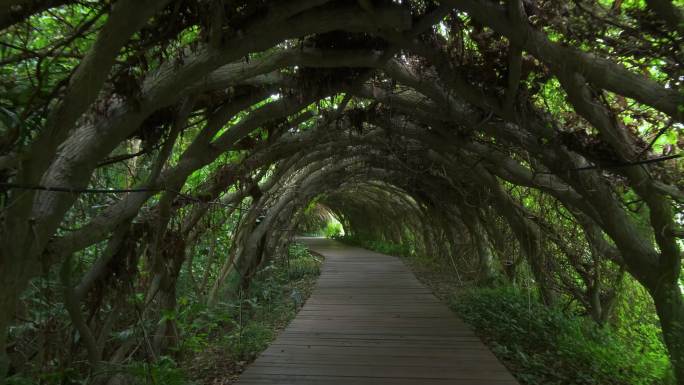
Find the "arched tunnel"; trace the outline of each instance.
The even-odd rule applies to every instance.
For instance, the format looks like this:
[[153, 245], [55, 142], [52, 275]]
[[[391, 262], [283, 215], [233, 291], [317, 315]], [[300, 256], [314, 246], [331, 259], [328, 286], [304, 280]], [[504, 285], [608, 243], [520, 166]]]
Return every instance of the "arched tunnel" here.
[[[232, 369], [239, 372], [267, 343], [246, 347], [246, 342], [277, 335], [304, 300], [301, 285], [281, 270], [295, 256], [313, 272], [322, 261], [297, 245], [299, 235], [329, 235], [348, 245], [374, 249], [422, 266], [459, 281], [452, 294], [472, 291], [498, 305], [475, 311], [471, 321], [489, 326], [484, 336], [521, 383], [601, 383], [605, 381], [680, 384], [684, 382], [684, 304], [681, 260], [684, 235], [684, 176], [683, 9], [680, 1], [402, 0], [193, 1], [189, 0], [36, 1], [10, 0], [0, 8], [0, 292], [0, 383], [90, 383], [95, 384], [152, 383], [152, 373], [175, 374], [195, 370], [193, 359], [211, 351], [230, 352]], [[549, 331], [538, 347], [522, 343], [543, 333], [533, 333], [532, 321], [540, 328], [567, 327], [564, 340]], [[273, 318], [248, 329], [243, 340], [244, 315]], [[507, 317], [516, 303], [527, 330]], [[510, 327], [493, 338], [497, 325]]]
[[[244, 243], [261, 246], [248, 251], [262, 256], [246, 254], [245, 260], [253, 261], [240, 275], [247, 276], [271, 255], [277, 255], [287, 246], [302, 220], [306, 220], [306, 208], [313, 200], [342, 224], [347, 235], [390, 242], [399, 245], [411, 245], [414, 253], [439, 258], [448, 258], [462, 251], [466, 238], [473, 240], [478, 278], [484, 280], [492, 279], [495, 274], [487, 233], [500, 232], [495, 221], [489, 229], [482, 224], [485, 220], [483, 211], [508, 202], [492, 174], [483, 167], [464, 163], [470, 161], [476, 163], [477, 159], [464, 159], [453, 156], [453, 152], [441, 154], [420, 140], [398, 136], [397, 124], [405, 126], [412, 124], [396, 115], [391, 134], [381, 127], [365, 121], [360, 127], [341, 132], [341, 137], [335, 141], [319, 144], [320, 149], [307, 147], [304, 154], [299, 153], [284, 162], [286, 169], [276, 170], [273, 177], [281, 180], [268, 186], [252, 214], [258, 218], [246, 217], [245, 223], [254, 223], [254, 229], [247, 232], [251, 236]], [[480, 184], [483, 178], [489, 181], [494, 191]], [[258, 241], [261, 236], [265, 240], [263, 244]], [[340, 125], [349, 124], [341, 120]]]

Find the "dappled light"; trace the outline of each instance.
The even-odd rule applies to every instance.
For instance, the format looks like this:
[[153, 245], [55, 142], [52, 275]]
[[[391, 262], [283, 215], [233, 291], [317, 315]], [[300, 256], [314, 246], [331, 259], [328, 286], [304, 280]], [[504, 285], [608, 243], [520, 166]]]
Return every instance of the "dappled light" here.
[[[433, 333], [463, 333], [506, 381], [524, 384], [684, 384], [684, 282], [681, 263], [684, 234], [684, 6], [679, 0], [286, 0], [179, 0], [45, 1], [7, 0], [0, 11], [0, 384], [231, 384], [281, 333], [330, 329], [325, 323], [297, 329], [317, 299], [316, 279], [321, 273], [322, 296], [335, 300], [359, 296], [368, 284], [384, 312], [363, 325], [375, 328], [403, 297], [418, 310], [425, 303], [439, 327], [416, 323]], [[492, 379], [488, 377], [430, 377], [439, 360], [417, 359], [414, 381]], [[279, 371], [251, 383], [304, 383], [305, 372], [282, 378]], [[366, 371], [357, 357], [358, 383], [397, 380]], [[469, 329], [473, 330], [507, 368], [498, 364]], [[416, 336], [383, 336], [430, 345]], [[435, 314], [459, 324], [455, 330], [443, 325]], [[336, 293], [325, 284], [338, 285], [352, 294]], [[459, 361], [464, 373], [473, 368]], [[401, 324], [401, 334], [414, 326]]]

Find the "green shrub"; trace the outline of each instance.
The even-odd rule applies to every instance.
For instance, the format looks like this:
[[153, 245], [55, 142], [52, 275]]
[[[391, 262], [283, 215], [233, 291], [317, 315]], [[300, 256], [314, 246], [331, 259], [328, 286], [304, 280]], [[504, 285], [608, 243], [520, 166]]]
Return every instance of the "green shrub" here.
[[289, 273], [290, 279], [295, 280], [314, 277], [319, 275], [320, 271], [320, 262], [314, 257], [309, 258], [303, 259], [305, 258], [294, 259], [289, 262]]
[[617, 327], [617, 332], [623, 340], [629, 341], [636, 346], [642, 347], [641, 353], [646, 362], [659, 362], [661, 366], [665, 367], [669, 365], [664, 344], [661, 337], [662, 333], [652, 298], [644, 288], [633, 278], [625, 276], [619, 295], [619, 300], [615, 309], [614, 323]]
[[[319, 273], [321, 259], [311, 254], [303, 244], [293, 243], [289, 248], [287, 257], [272, 261], [253, 276], [246, 291], [239, 286], [239, 276], [229, 277], [225, 292], [214, 306], [208, 307], [203, 297], [198, 297], [189, 285], [179, 298], [177, 311], [171, 313], [166, 316], [175, 320], [179, 336], [179, 343], [174, 352], [182, 360], [183, 366], [193, 377], [203, 379], [205, 375], [213, 378], [215, 371], [206, 371], [204, 365], [196, 363], [200, 361], [211, 361], [216, 359], [238, 361], [251, 361], [272, 341], [277, 331], [286, 325], [294, 316], [298, 307], [302, 304], [316, 277]], [[136, 367], [136, 373], [142, 375], [145, 370], [152, 370], [155, 379], [174, 375], [172, 365], [158, 368]], [[168, 382], [174, 384], [172, 377]]]
[[580, 384], [584, 385], [615, 384], [646, 385], [665, 384], [670, 382], [670, 369], [664, 350], [648, 351], [653, 346], [635, 345], [633, 341], [626, 339], [609, 327], [600, 328], [584, 317], [569, 314], [558, 308], [550, 308], [543, 305], [527, 292], [507, 287], [488, 289], [472, 289], [452, 298], [452, 307], [490, 343], [494, 352], [511, 367], [522, 384]]
[[414, 246], [409, 244], [397, 244], [385, 241], [382, 241], [355, 235], [343, 235], [335, 238], [341, 241], [350, 244], [366, 248], [380, 253], [397, 256], [408, 257], [415, 256], [416, 252]]
[[227, 338], [228, 349], [232, 356], [236, 360], [249, 360], [254, 358], [259, 353], [266, 348], [274, 336], [274, 331], [271, 325], [265, 323], [254, 321], [249, 321], [245, 326], [236, 328]]
[[33, 385], [36, 383], [34, 379], [25, 377], [21, 374], [17, 374], [7, 378], [7, 385]]
[[304, 259], [312, 257], [307, 248], [304, 244], [294, 242], [289, 245], [288, 254], [290, 260], [297, 259]]
[[312, 278], [318, 276], [320, 273], [320, 268], [321, 260], [319, 257], [312, 255], [304, 245], [298, 243], [294, 243], [290, 246], [289, 253], [289, 257], [287, 269], [288, 277], [289, 280], [299, 280], [305, 278]]
[[155, 363], [139, 362], [133, 363], [129, 368], [129, 372], [137, 381], [134, 383], [142, 385], [187, 385], [188, 383], [182, 369], [178, 367], [175, 361], [171, 358], [167, 356], [163, 356]]
[[337, 222], [328, 222], [325, 227], [323, 232], [326, 238], [335, 238], [340, 237], [343, 231], [343, 228], [341, 224]]
[[[295, 242], [289, 247], [287, 260], [273, 261], [254, 276], [246, 292], [239, 291], [233, 296], [225, 299], [212, 309], [201, 306], [191, 312], [193, 317], [179, 317], [185, 324], [179, 328], [184, 331], [185, 349], [195, 351], [211, 343], [215, 336], [222, 335], [221, 342], [222, 348], [229, 353], [234, 360], [249, 361], [265, 348], [275, 336], [275, 331], [294, 317], [296, 308], [303, 300], [298, 288], [301, 283], [312, 280], [319, 275], [320, 259], [310, 253], [304, 245]], [[193, 304], [182, 301], [189, 308]]]

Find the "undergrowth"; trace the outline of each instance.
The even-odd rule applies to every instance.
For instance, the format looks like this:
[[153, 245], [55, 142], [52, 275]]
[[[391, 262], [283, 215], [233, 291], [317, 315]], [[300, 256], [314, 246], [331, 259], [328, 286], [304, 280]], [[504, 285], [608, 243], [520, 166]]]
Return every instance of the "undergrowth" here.
[[416, 256], [416, 252], [415, 247], [409, 244], [399, 244], [377, 240], [357, 235], [343, 235], [343, 236], [332, 237], [345, 243], [346, 243], [367, 248], [374, 251], [385, 254], [404, 257], [412, 257]]
[[303, 245], [294, 243], [290, 248], [288, 260], [271, 263], [260, 271], [251, 282], [248, 290], [225, 299], [211, 308], [191, 295], [180, 297], [178, 310], [174, 316], [179, 334], [179, 343], [174, 352], [177, 362], [170, 357], [164, 357], [152, 365], [134, 364], [127, 369], [137, 380], [139, 384], [204, 384], [221, 385], [234, 383], [238, 375], [275, 337], [294, 317], [310, 293], [318, 275], [321, 262], [319, 257], [311, 255]]
[[489, 288], [471, 286], [467, 289], [455, 284], [452, 270], [446, 265], [436, 266], [434, 258], [421, 257], [411, 245], [401, 245], [355, 236], [338, 237], [343, 242], [367, 248], [381, 253], [403, 257], [405, 261], [422, 281], [447, 301], [451, 308], [461, 316], [490, 347], [496, 356], [507, 366], [522, 385], [674, 385], [675, 383], [652, 305], [641, 287], [632, 280], [627, 280], [623, 289], [630, 294], [622, 298], [616, 309], [613, 322], [601, 328], [574, 307], [547, 306], [541, 303], [533, 292], [506, 285]]
[[649, 385], [674, 383], [670, 378], [670, 368], [664, 348], [657, 335], [655, 324], [647, 332], [656, 337], [639, 341], [623, 338], [622, 332], [609, 326], [599, 327], [585, 317], [571, 314], [558, 307], [548, 307], [539, 302], [531, 293], [511, 287], [479, 288], [467, 290], [452, 297], [450, 303], [453, 309], [487, 341], [495, 354], [511, 368], [521, 384], [626, 385]]

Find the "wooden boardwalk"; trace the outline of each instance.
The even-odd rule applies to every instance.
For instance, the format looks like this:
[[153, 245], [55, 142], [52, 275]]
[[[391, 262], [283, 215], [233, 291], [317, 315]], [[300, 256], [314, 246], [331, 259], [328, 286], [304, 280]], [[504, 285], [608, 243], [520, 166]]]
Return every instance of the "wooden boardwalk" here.
[[242, 375], [238, 385], [261, 385], [270, 384], [293, 385], [302, 384], [351, 385], [389, 384], [406, 385], [516, 385], [516, 381], [465, 324], [423, 286], [399, 259], [326, 239], [302, 238], [311, 250], [325, 256], [322, 272], [314, 292], [296, 318]]

